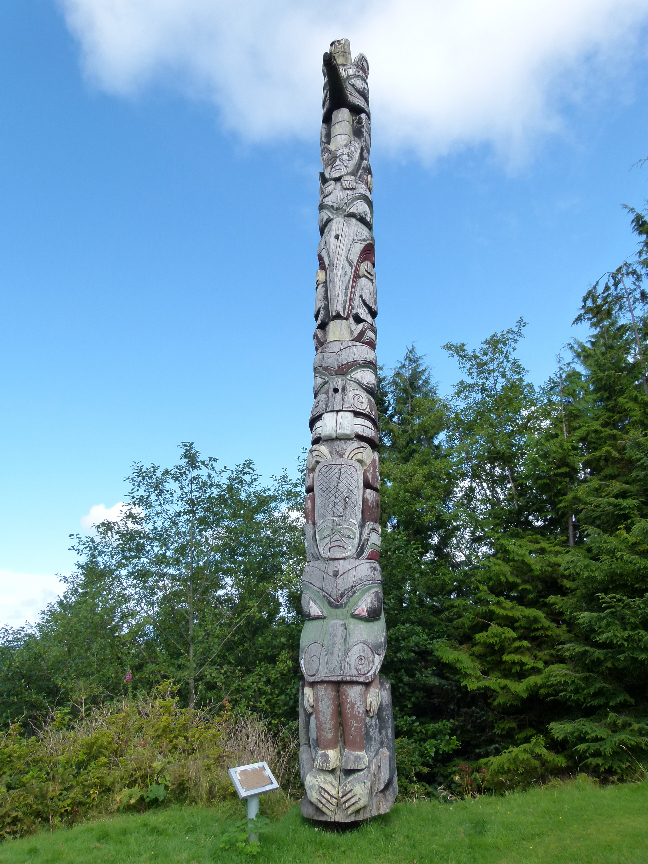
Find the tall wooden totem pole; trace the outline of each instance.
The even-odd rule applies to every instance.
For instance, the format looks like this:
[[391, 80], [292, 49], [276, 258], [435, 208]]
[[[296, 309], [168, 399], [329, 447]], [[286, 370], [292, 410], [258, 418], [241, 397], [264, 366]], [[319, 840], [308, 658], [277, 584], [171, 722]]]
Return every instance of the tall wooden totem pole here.
[[387, 648], [380, 563], [378, 420], [374, 396], [376, 388], [376, 293], [373, 218], [367, 59], [361, 54], [352, 60], [348, 39], [333, 42], [323, 61], [324, 78], [319, 215], [321, 240], [318, 248], [319, 268], [316, 275], [314, 389], [315, 399], [310, 419], [312, 442], [307, 461], [305, 509], [307, 562], [303, 576], [302, 610], [305, 618], [300, 647], [300, 662], [303, 678], [300, 702], [300, 770], [306, 791], [301, 810], [308, 818], [337, 822], [359, 821], [389, 810], [397, 794], [390, 684], [378, 674]]

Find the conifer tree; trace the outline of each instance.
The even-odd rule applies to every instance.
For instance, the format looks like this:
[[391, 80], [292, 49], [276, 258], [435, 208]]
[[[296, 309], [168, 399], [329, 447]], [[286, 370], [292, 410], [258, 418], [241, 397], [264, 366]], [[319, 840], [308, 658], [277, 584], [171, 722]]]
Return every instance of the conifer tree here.
[[646, 341], [648, 337], [648, 299], [643, 287], [647, 271], [647, 227], [644, 215], [633, 210], [633, 227], [640, 239], [639, 253], [586, 292], [578, 322], [590, 325], [590, 337], [572, 344], [574, 367], [580, 377], [579, 394], [571, 409], [580, 458], [580, 473], [571, 498], [578, 518], [578, 541], [563, 564], [565, 591], [555, 604], [571, 628], [564, 650], [565, 662], [552, 670], [552, 686], [547, 692], [565, 703], [565, 718], [552, 724], [553, 735], [570, 747], [576, 761], [590, 771], [630, 776], [648, 755], [648, 391], [646, 383]]
[[377, 402], [380, 412], [381, 446], [382, 563], [386, 612], [389, 624], [389, 648], [384, 673], [399, 683], [394, 688], [395, 716], [403, 781], [411, 768], [430, 781], [459, 745], [456, 736], [460, 685], [451, 668], [438, 659], [436, 648], [446, 640], [452, 612], [452, 598], [457, 589], [457, 575], [453, 551], [456, 522], [454, 513], [455, 467], [445, 440], [448, 406], [440, 396], [422, 356], [411, 346], [394, 370], [381, 370]]
[[[444, 347], [457, 361], [464, 376], [454, 388], [449, 437], [462, 470], [458, 490], [462, 535], [463, 603], [457, 598], [453, 643], [447, 643], [446, 660], [453, 662], [466, 688], [482, 692], [489, 708], [490, 746], [499, 748], [524, 746], [544, 733], [551, 716], [539, 696], [544, 674], [557, 660], [556, 648], [560, 640], [560, 626], [549, 598], [559, 590], [559, 565], [562, 552], [552, 530], [548, 504], [539, 482], [538, 444], [544, 427], [537, 394], [515, 354], [524, 324], [520, 319], [513, 328], [492, 335], [476, 349], [469, 350], [465, 344], [449, 344]], [[554, 758], [538, 738], [536, 749], [549, 762]]]

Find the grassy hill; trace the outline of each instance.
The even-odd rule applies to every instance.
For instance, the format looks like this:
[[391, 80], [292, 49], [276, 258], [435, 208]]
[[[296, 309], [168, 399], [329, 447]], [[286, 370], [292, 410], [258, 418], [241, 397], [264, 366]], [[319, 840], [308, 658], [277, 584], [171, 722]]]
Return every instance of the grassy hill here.
[[[347, 864], [519, 864], [639, 864], [648, 861], [648, 783], [619, 785], [603, 788], [583, 778], [572, 782], [500, 797], [486, 797], [450, 804], [432, 802], [398, 803], [390, 813], [356, 829], [336, 832], [304, 821], [296, 806], [262, 832], [259, 861], [278, 864], [340, 862]], [[231, 810], [177, 806], [143, 814], [119, 815], [93, 823], [0, 844], [1, 864], [137, 864], [159, 861], [196, 863], [247, 860], [240, 852], [220, 848], [222, 837], [236, 818]]]

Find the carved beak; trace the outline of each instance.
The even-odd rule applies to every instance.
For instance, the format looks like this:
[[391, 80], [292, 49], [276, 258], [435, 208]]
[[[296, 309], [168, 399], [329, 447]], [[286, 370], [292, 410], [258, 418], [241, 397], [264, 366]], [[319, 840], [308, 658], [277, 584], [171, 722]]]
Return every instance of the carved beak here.
[[326, 51], [323, 56], [323, 64], [329, 87], [329, 96], [327, 109], [323, 119], [325, 123], [329, 121], [333, 112], [340, 108], [349, 107], [348, 99], [345, 86], [337, 63], [333, 55]]

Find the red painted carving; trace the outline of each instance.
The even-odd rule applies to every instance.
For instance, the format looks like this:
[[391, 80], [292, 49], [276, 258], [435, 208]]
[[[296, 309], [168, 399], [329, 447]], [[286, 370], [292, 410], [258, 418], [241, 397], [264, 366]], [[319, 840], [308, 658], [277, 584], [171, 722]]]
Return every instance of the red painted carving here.
[[363, 492], [362, 519], [366, 522], [373, 522], [378, 523], [380, 520], [380, 496], [378, 492], [371, 489], [365, 488]]
[[349, 318], [355, 297], [356, 285], [358, 278], [358, 272], [362, 263], [368, 261], [375, 266], [375, 248], [373, 244], [369, 243], [364, 246], [360, 253], [356, 262], [352, 278], [351, 287], [346, 313], [346, 317]]
[[363, 477], [364, 486], [380, 492], [379, 460], [378, 455], [376, 452], [369, 466], [364, 470]]

